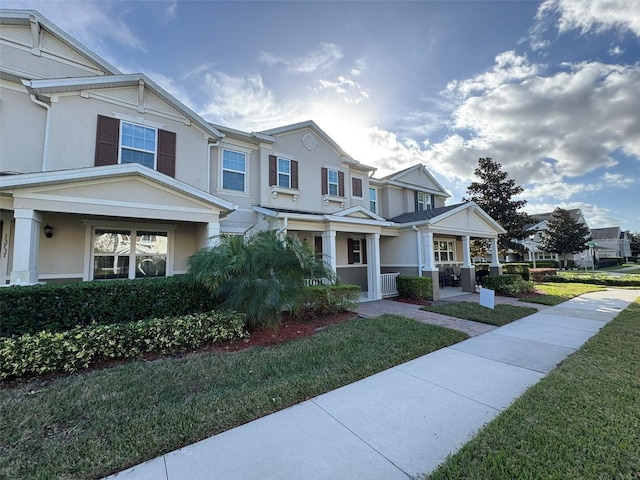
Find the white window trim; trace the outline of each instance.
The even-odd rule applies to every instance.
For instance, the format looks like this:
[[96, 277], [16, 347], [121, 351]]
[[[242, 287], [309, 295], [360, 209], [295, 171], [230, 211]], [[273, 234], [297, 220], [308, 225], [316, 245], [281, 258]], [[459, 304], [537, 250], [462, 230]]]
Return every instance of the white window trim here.
[[[421, 203], [422, 203], [422, 207], [423, 208], [418, 208], [418, 211], [429, 210], [431, 209], [431, 194], [430, 194], [423, 192], [417, 192], [417, 196], [418, 200], [417, 202], [417, 206], [420, 207]], [[422, 202], [419, 200], [422, 195]]]
[[[88, 281], [93, 280], [94, 268], [94, 262], [93, 241], [95, 229], [115, 229], [117, 230], [128, 229], [132, 231], [134, 235], [139, 231], [158, 231], [167, 232], [167, 248], [165, 273], [165, 277], [169, 277], [176, 274], [173, 268], [174, 262], [175, 231], [178, 226], [174, 224], [152, 224], [138, 223], [134, 224], [128, 223], [107, 222], [90, 220], [81, 220], [85, 225], [85, 252], [84, 271], [82, 276], [84, 281]], [[129, 275], [129, 279], [135, 279], [135, 269], [130, 268]], [[135, 251], [130, 255], [135, 256]]]
[[[339, 189], [340, 181], [340, 175], [339, 177], [340, 170], [335, 168], [331, 168], [327, 167], [327, 195], [330, 197], [339, 198], [340, 188]], [[336, 172], [336, 182], [330, 182], [330, 176], [331, 172]], [[331, 193], [331, 185], [335, 185], [336, 189], [336, 193], [334, 194]]]
[[[439, 258], [435, 259], [435, 263], [444, 264], [453, 264], [458, 263], [457, 256], [457, 249], [456, 240], [451, 238], [434, 238], [433, 242], [434, 246], [434, 258], [437, 251], [437, 253], [444, 251], [448, 253], [451, 252], [453, 253], [453, 260], [448, 260], [444, 261]], [[450, 241], [452, 244], [452, 250], [447, 249], [445, 250], [439, 250], [439, 242], [444, 242], [448, 244]], [[438, 245], [438, 249], [435, 249], [436, 245]]]
[[147, 125], [140, 123], [127, 120], [121, 120], [119, 123], [118, 159], [118, 163], [121, 164], [122, 150], [124, 148], [128, 150], [136, 151], [146, 153], [151, 153], [151, 151], [147, 150], [140, 149], [132, 147], [123, 147], [123, 137], [122, 132], [124, 124], [127, 123], [131, 125], [135, 125], [155, 131], [155, 150], [153, 151], [154, 161], [153, 170], [157, 170], [158, 152], [158, 128], [153, 126]]
[[[354, 257], [354, 261], [352, 265], [364, 265], [362, 261], [363, 260], [362, 255], [362, 242], [366, 240], [358, 238], [357, 238], [352, 238], [352, 241], [354, 246], [353, 251], [349, 253], [355, 257], [355, 252], [358, 252], [358, 262], [357, 260], [356, 262]], [[358, 242], [358, 249], [355, 248], [355, 242]]]
[[[243, 149], [237, 148], [221, 147], [219, 150], [219, 189], [217, 190], [229, 194], [247, 194], [248, 192], [247, 188], [249, 180], [249, 164], [250, 152]], [[243, 154], [245, 157], [245, 171], [243, 172], [224, 168], [224, 162], [223, 158], [225, 150], [236, 153]], [[244, 188], [242, 191], [224, 188], [223, 179], [224, 170], [231, 172], [244, 174]]]
[[[290, 158], [283, 156], [277, 156], [276, 165], [276, 186], [280, 188], [284, 188], [291, 189], [292, 173], [292, 161]], [[280, 167], [280, 160], [283, 160], [289, 163], [289, 173], [281, 172]], [[280, 184], [280, 174], [288, 176], [288, 185], [284, 186]]]

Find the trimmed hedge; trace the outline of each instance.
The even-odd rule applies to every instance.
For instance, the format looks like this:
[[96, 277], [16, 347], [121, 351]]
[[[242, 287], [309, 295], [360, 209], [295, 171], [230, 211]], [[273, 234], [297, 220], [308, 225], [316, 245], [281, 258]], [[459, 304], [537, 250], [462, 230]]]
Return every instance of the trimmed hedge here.
[[504, 274], [500, 275], [490, 275], [484, 278], [484, 288], [491, 289], [499, 293], [510, 295], [534, 291], [534, 286], [533, 282], [523, 280], [519, 274]]
[[206, 311], [214, 309], [216, 305], [211, 295], [203, 286], [192, 283], [185, 277], [177, 276], [168, 278], [128, 280], [99, 281], [76, 283], [5, 287], [0, 289], [0, 303], [2, 307], [2, 322], [0, 322], [0, 337], [19, 335], [43, 331], [56, 332], [68, 330], [78, 326], [86, 326], [92, 324], [108, 324], [126, 322], [155, 317], [174, 316]]
[[528, 263], [506, 263], [502, 265], [504, 274], [519, 274], [522, 278], [522, 279], [526, 281], [530, 280], [530, 271]]
[[294, 307], [291, 313], [298, 318], [306, 317], [306, 318], [325, 315], [329, 315], [357, 308], [361, 289], [358, 285], [341, 284], [336, 285], [326, 285], [305, 287], [304, 294], [298, 306]]
[[620, 287], [625, 286], [636, 287], [640, 287], [640, 280], [637, 276], [627, 275], [616, 277], [604, 274], [596, 274], [593, 276], [563, 274], [562, 276], [558, 275], [551, 275], [544, 278], [544, 282], [557, 283], [577, 283]]
[[530, 280], [534, 282], [544, 282], [547, 277], [552, 275], [556, 275], [558, 269], [554, 268], [538, 268], [529, 270], [530, 276]]
[[432, 279], [428, 277], [416, 276], [398, 276], [396, 279], [399, 296], [405, 298], [413, 300], [433, 300], [433, 290]]
[[77, 327], [68, 331], [56, 333], [43, 331], [35, 334], [26, 334], [16, 338], [8, 338], [0, 339], [0, 379], [15, 378], [59, 372], [72, 372], [89, 366], [97, 361], [108, 359], [135, 358], [150, 353], [164, 355], [176, 353], [197, 348], [208, 343], [242, 339], [248, 336], [244, 327], [244, 315], [231, 312], [209, 312], [172, 318], [154, 319], [115, 324]]

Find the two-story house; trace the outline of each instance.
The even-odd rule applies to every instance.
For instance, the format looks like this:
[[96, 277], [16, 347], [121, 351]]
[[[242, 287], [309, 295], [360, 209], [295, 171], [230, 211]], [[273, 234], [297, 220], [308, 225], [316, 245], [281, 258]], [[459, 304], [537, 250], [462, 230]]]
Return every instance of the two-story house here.
[[497, 254], [497, 235], [505, 231], [474, 203], [445, 206], [448, 193], [421, 164], [382, 178], [374, 178], [375, 169], [352, 158], [312, 120], [259, 132], [245, 132], [207, 122], [143, 74], [123, 74], [34, 11], [2, 10], [0, 14], [0, 224], [1, 231], [0, 284], [8, 284], [164, 276], [185, 273], [188, 257], [200, 248], [213, 244], [220, 233], [240, 234], [254, 228], [277, 228], [308, 243], [331, 267], [344, 282], [358, 284], [370, 299], [381, 298], [387, 290], [385, 281], [396, 273], [431, 276], [438, 286], [438, 268], [457, 265], [462, 273], [462, 288], [468, 292], [476, 289], [468, 244], [471, 238], [489, 238]]
[[591, 234], [596, 246], [599, 259], [608, 258], [621, 258], [626, 261], [631, 255], [631, 247], [628, 232], [622, 231], [620, 226], [608, 227], [591, 229]]

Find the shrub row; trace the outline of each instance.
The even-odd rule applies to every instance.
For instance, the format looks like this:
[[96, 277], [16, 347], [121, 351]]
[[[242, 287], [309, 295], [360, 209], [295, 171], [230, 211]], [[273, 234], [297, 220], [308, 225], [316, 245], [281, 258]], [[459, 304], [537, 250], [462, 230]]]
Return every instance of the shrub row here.
[[326, 285], [305, 287], [303, 297], [298, 305], [293, 309], [292, 314], [299, 318], [306, 318], [325, 315], [329, 315], [356, 308], [358, 304], [361, 289], [358, 285], [340, 284], [338, 285]]
[[0, 337], [34, 333], [42, 331], [56, 332], [68, 330], [77, 326], [126, 322], [147, 318], [180, 315], [211, 310], [216, 306], [209, 292], [202, 286], [191, 283], [187, 278], [178, 276], [160, 279], [123, 280], [7, 287], [0, 289], [0, 303], [2, 307], [2, 322], [0, 322]]
[[503, 269], [503, 273], [508, 274], [519, 274], [522, 278], [522, 279], [527, 281], [530, 280], [530, 271], [528, 263], [506, 263], [502, 265]]
[[526, 281], [518, 274], [503, 274], [501, 275], [491, 275], [486, 277], [484, 281], [484, 287], [490, 289], [494, 290], [498, 293], [509, 295], [530, 292], [534, 290], [534, 284], [530, 281]]
[[419, 276], [398, 276], [396, 279], [398, 293], [400, 297], [416, 300], [433, 300], [433, 287], [431, 278]]
[[199, 347], [208, 343], [241, 339], [247, 336], [244, 326], [244, 315], [230, 312], [207, 312], [173, 318], [154, 319], [107, 325], [82, 326], [63, 332], [56, 333], [43, 331], [35, 334], [26, 334], [19, 337], [0, 339], [0, 379], [14, 378], [59, 372], [72, 372], [82, 368], [86, 368], [97, 361], [108, 359], [135, 358], [150, 353], [164, 355], [180, 352]]
[[559, 283], [577, 283], [598, 285], [611, 286], [623, 286], [640, 287], [640, 279], [636, 276], [627, 275], [618, 277], [610, 276], [605, 274], [601, 275], [597, 274], [593, 276], [577, 275], [566, 274], [561, 276], [557, 275], [551, 275], [544, 278], [544, 282]]
[[530, 276], [530, 280], [534, 282], [543, 282], [548, 276], [556, 275], [558, 269], [554, 268], [538, 268], [529, 270]]

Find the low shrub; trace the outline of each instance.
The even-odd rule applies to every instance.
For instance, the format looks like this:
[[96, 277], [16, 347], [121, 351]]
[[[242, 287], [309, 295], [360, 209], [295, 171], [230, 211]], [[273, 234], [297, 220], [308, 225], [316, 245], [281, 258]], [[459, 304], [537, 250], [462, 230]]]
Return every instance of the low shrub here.
[[611, 267], [622, 266], [624, 262], [622, 258], [620, 257], [609, 257], [611, 258], [606, 258], [598, 260], [597, 260], [596, 264], [596, 268], [606, 268]]
[[544, 282], [557, 283], [577, 283], [610, 286], [616, 286], [620, 287], [625, 286], [636, 287], [640, 287], [640, 278], [636, 275], [632, 275], [612, 276], [604, 274], [595, 274], [591, 276], [571, 274], [565, 274], [561, 275], [551, 275], [544, 278]]
[[19, 337], [0, 339], [0, 379], [14, 378], [59, 372], [72, 372], [89, 366], [97, 361], [109, 359], [136, 358], [148, 353], [165, 355], [197, 348], [208, 343], [241, 339], [247, 336], [244, 326], [244, 315], [231, 312], [212, 312], [214, 311], [172, 318], [154, 319], [107, 325], [98, 325], [77, 327], [63, 332], [41, 332], [33, 334], [25, 334]]
[[521, 293], [525, 293], [534, 291], [534, 286], [533, 282], [523, 280], [519, 274], [504, 274], [500, 275], [491, 275], [485, 278], [484, 283], [484, 287], [493, 290], [498, 293], [509, 295], [513, 295]]
[[[558, 262], [554, 260], [536, 260], [536, 268], [552, 268], [556, 269], [560, 267], [559, 262]], [[527, 262], [530, 267], [533, 267], [533, 263], [531, 262]]]
[[432, 279], [428, 277], [416, 276], [399, 276], [396, 278], [398, 294], [401, 297], [414, 300], [433, 300], [433, 290]]
[[549, 276], [556, 275], [558, 269], [554, 268], [538, 268], [529, 270], [530, 276], [530, 280], [534, 282], [543, 282]]
[[291, 314], [298, 318], [303, 318], [335, 314], [343, 311], [356, 309], [358, 302], [361, 289], [358, 285], [341, 284], [336, 285], [325, 285], [305, 287], [303, 297], [298, 305], [293, 308]]
[[519, 274], [522, 278], [522, 279], [527, 281], [530, 280], [530, 271], [528, 263], [506, 263], [502, 265], [504, 274]]
[[0, 322], [0, 335], [5, 337], [43, 331], [58, 332], [92, 324], [108, 324], [133, 321], [148, 318], [181, 315], [212, 310], [216, 305], [210, 293], [203, 286], [192, 283], [185, 277], [177, 276], [168, 278], [106, 281], [9, 287], [0, 289], [0, 302], [2, 306], [2, 322]]

